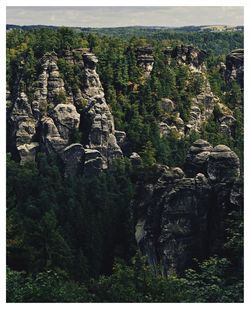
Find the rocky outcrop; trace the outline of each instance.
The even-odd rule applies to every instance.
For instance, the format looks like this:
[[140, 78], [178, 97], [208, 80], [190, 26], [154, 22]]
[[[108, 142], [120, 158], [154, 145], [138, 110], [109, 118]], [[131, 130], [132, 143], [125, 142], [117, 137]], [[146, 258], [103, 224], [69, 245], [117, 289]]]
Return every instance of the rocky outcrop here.
[[84, 152], [84, 169], [85, 173], [90, 174], [95, 174], [102, 170], [106, 168], [106, 164], [104, 167], [104, 164], [103, 159], [101, 154], [98, 150], [92, 149], [85, 149]]
[[32, 110], [31, 105], [28, 100], [27, 96], [24, 92], [20, 92], [17, 97], [14, 103], [10, 114], [11, 128], [11, 135], [10, 137], [12, 146], [15, 152], [16, 150], [22, 164], [28, 161], [34, 161], [36, 154], [36, 149], [40, 146], [35, 140], [36, 129], [37, 125], [37, 121], [33, 114]]
[[129, 158], [131, 163], [133, 167], [137, 167], [141, 165], [142, 164], [142, 160], [139, 154], [135, 152], [133, 152], [130, 156]]
[[229, 82], [233, 80], [237, 81], [241, 88], [243, 88], [244, 76], [244, 49], [236, 49], [226, 56], [226, 68], [224, 72], [226, 81]]
[[169, 113], [174, 111], [176, 107], [174, 102], [171, 99], [167, 98], [161, 98], [160, 102], [159, 103], [160, 108], [165, 112]]
[[64, 148], [62, 156], [65, 168], [65, 176], [68, 177], [73, 177], [80, 173], [81, 173], [84, 167], [84, 158], [85, 152], [83, 146], [80, 144], [75, 143], [65, 148]]
[[180, 116], [180, 115], [177, 111], [170, 116], [162, 117], [161, 121], [159, 124], [160, 133], [161, 137], [166, 137], [171, 134], [175, 135], [177, 138], [181, 138], [185, 136], [184, 135], [185, 126], [184, 122]]
[[46, 114], [47, 112], [55, 107], [59, 100], [59, 95], [65, 95], [64, 83], [60, 75], [59, 70], [57, 64], [58, 58], [55, 52], [47, 53], [42, 57], [41, 62], [41, 66], [42, 72], [39, 76], [38, 80], [36, 84], [36, 90], [34, 94], [34, 99], [32, 102], [32, 108], [35, 113], [37, 118], [42, 114]]
[[219, 145], [213, 148], [209, 143], [203, 140], [197, 140], [191, 147], [184, 172], [179, 168], [171, 168], [160, 165], [154, 165], [142, 179], [138, 179], [135, 197], [133, 204], [137, 220], [135, 237], [141, 251], [146, 254], [150, 263], [157, 273], [161, 270], [164, 274], [183, 271], [191, 262], [193, 257], [203, 258], [211, 254], [219, 253], [221, 249], [220, 239], [222, 239], [225, 231], [223, 224], [225, 216], [236, 204], [242, 207], [242, 185], [238, 182], [239, 176], [239, 158], [227, 146]]
[[[175, 131], [175, 135], [182, 137], [189, 134], [194, 131], [199, 132], [205, 122], [207, 122], [213, 113], [214, 107], [218, 100], [214, 95], [211, 90], [210, 84], [207, 78], [207, 70], [204, 61], [207, 55], [207, 53], [192, 46], [179, 45], [173, 48], [166, 48], [164, 53], [169, 64], [171, 64], [173, 58], [179, 66], [185, 66], [188, 70], [188, 77], [186, 81], [186, 87], [195, 87], [195, 91], [197, 94], [192, 98], [190, 108], [188, 120], [184, 122], [180, 116], [174, 118], [172, 112], [175, 111], [175, 104], [171, 105], [169, 101], [161, 100], [160, 105], [162, 109], [167, 110], [170, 115], [167, 120], [161, 121], [160, 126], [160, 130], [163, 136], [168, 135], [170, 131]], [[178, 125], [173, 122], [176, 118]]]
[[215, 147], [214, 147], [211, 152], [208, 159], [208, 166], [207, 171], [209, 178], [212, 182], [230, 182], [235, 179], [239, 177], [240, 173], [240, 164], [238, 156], [228, 147], [224, 145], [219, 145]]
[[153, 52], [153, 48], [149, 46], [146, 46], [142, 47], [138, 47], [136, 51], [137, 55], [137, 64], [143, 69], [144, 73], [144, 77], [147, 78], [149, 77], [152, 70], [153, 70], [154, 60]]
[[194, 177], [197, 173], [201, 173], [207, 176], [207, 169], [208, 159], [211, 152], [213, 148], [207, 141], [200, 139], [196, 141], [195, 141], [190, 148], [189, 152], [187, 156], [185, 167], [186, 172], [189, 177]]
[[88, 138], [88, 142], [89, 148], [97, 150], [101, 154], [103, 163], [103, 168], [107, 168], [111, 163], [113, 159], [117, 158], [122, 157], [122, 153], [121, 149], [118, 145], [115, 135], [114, 120], [109, 108], [104, 97], [103, 89], [98, 75], [96, 72], [96, 68], [97, 58], [93, 54], [89, 53], [83, 54], [84, 66], [85, 64], [84, 77], [85, 82], [84, 85], [82, 95], [88, 102], [86, 107], [83, 112], [83, 121], [87, 121], [90, 125], [90, 129]]
[[[106, 168], [111, 164], [113, 159], [122, 156], [122, 152], [120, 147], [117, 142], [116, 135], [119, 140], [120, 145], [124, 142], [126, 136], [125, 132], [115, 131], [113, 118], [105, 99], [103, 89], [98, 75], [96, 71], [96, 65], [98, 61], [95, 55], [84, 49], [78, 49], [74, 50], [65, 50], [64, 55], [65, 59], [69, 65], [76, 66], [81, 70], [81, 86], [75, 89], [73, 93], [69, 86], [66, 91], [64, 85], [64, 81], [60, 74], [58, 66], [58, 57], [56, 53], [46, 53], [41, 60], [41, 72], [34, 86], [35, 91], [32, 101], [22, 92], [19, 93], [10, 112], [12, 145], [17, 149], [21, 162], [31, 161], [35, 159], [37, 149], [49, 153], [54, 153], [60, 156], [65, 165], [66, 174], [72, 173], [72, 176], [76, 171], [77, 161], [82, 162], [86, 160], [84, 170], [91, 170], [90, 166], [93, 164], [93, 170]], [[81, 146], [75, 143], [75, 136], [79, 129], [85, 128], [85, 143]], [[76, 161], [76, 163], [70, 163], [71, 159]]]
[[197, 70], [202, 71], [204, 68], [205, 70], [204, 61], [207, 56], [207, 54], [204, 50], [200, 50], [192, 46], [182, 45], [171, 48], [170, 47], [165, 49], [164, 54], [169, 58], [174, 58], [176, 59], [178, 64], [186, 64], [190, 66], [195, 72]]

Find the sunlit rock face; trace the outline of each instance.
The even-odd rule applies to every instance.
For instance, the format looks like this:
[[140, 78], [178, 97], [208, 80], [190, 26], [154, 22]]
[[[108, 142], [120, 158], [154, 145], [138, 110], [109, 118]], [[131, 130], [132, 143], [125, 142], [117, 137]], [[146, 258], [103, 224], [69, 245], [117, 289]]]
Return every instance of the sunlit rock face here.
[[[11, 133], [10, 135], [12, 148], [17, 152], [22, 163], [35, 159], [38, 150], [46, 153], [59, 155], [64, 163], [67, 174], [75, 174], [78, 164], [71, 164], [69, 158], [75, 158], [77, 162], [86, 160], [86, 171], [107, 169], [114, 159], [123, 156], [121, 149], [117, 142], [116, 136], [118, 137], [121, 144], [125, 141], [125, 132], [115, 131], [113, 116], [106, 102], [102, 85], [99, 76], [96, 71], [97, 57], [86, 49], [64, 50], [64, 59], [69, 65], [76, 66], [81, 70], [82, 77], [80, 86], [76, 86], [74, 92], [69, 86], [66, 90], [64, 81], [58, 66], [58, 56], [55, 52], [47, 53], [43, 56], [40, 62], [41, 69], [37, 81], [34, 85], [34, 94], [31, 101], [24, 92], [20, 91], [12, 104], [11, 100], [8, 105], [9, 111], [9, 120], [11, 123]], [[85, 132], [86, 138], [82, 146], [86, 151], [79, 150], [79, 146], [75, 146], [75, 136], [81, 127], [85, 127]], [[94, 168], [90, 169], [92, 163]], [[93, 153], [98, 154], [93, 157]], [[9, 101], [9, 94], [7, 97]]]

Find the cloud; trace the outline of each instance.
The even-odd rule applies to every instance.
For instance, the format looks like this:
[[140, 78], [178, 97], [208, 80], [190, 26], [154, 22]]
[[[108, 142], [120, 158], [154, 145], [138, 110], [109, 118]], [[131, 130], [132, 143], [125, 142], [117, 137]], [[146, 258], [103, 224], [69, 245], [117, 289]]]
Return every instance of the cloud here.
[[58, 25], [88, 27], [106, 27], [129, 26], [137, 25], [148, 26], [176, 26], [217, 24], [236, 25], [243, 25], [243, 7], [175, 7], [171, 6], [157, 7], [88, 7], [84, 6], [80, 7], [44, 7], [7, 7], [7, 23], [11, 24], [26, 25], [38, 24], [49, 25]]

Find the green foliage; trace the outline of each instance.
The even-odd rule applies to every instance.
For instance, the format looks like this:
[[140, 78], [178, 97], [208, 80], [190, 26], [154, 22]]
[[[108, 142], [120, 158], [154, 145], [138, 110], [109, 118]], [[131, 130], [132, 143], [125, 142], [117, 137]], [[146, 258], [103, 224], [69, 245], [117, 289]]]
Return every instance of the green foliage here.
[[128, 260], [134, 251], [134, 242], [133, 229], [129, 207], [133, 191], [133, 187], [129, 177], [130, 167], [127, 161], [116, 163], [111, 172], [95, 177], [89, 177], [81, 176], [74, 180], [70, 179], [63, 179], [58, 168], [58, 163], [53, 159], [47, 160], [45, 156], [40, 156], [37, 165], [29, 165], [21, 166], [8, 158], [7, 171], [8, 196], [7, 201], [7, 223], [8, 247], [7, 262], [10, 267], [29, 272], [37, 272], [50, 269], [67, 271], [74, 278], [79, 278], [79, 270], [74, 261], [80, 260], [86, 264], [82, 266], [82, 273], [86, 276], [97, 276], [101, 273], [107, 273], [111, 271], [114, 255]]
[[57, 273], [53, 271], [48, 271], [41, 273], [39, 273], [35, 276], [25, 276], [25, 274], [11, 270], [7, 268], [7, 302], [11, 302], [15, 303], [22, 302], [64, 302], [87, 302], [91, 301], [91, 296], [84, 285], [80, 285], [75, 282], [70, 281], [65, 274], [61, 273]]
[[183, 282], [185, 286], [185, 290], [184, 295], [185, 302], [243, 302], [243, 282], [237, 280], [233, 281], [229, 279], [231, 268], [230, 263], [226, 258], [211, 257], [198, 265], [198, 270], [196, 271], [192, 269], [187, 270], [184, 277]]
[[230, 264], [226, 258], [213, 257], [198, 264], [198, 270], [188, 269], [183, 277], [170, 276], [166, 277], [159, 274], [155, 274], [144, 258], [137, 254], [131, 260], [130, 265], [126, 265], [123, 261], [116, 261], [113, 267], [112, 275], [106, 276], [101, 276], [97, 279], [91, 279], [88, 283], [80, 284], [69, 280], [65, 274], [52, 271], [40, 273], [33, 277], [22, 273], [7, 269], [7, 302], [14, 302], [107, 302], [112, 303], [129, 302], [139, 302], [152, 303], [165, 302], [170, 303], [187, 302], [243, 302], [243, 285], [241, 281], [229, 280]]
[[[38, 154], [37, 163], [19, 165], [7, 155], [7, 302], [14, 302], [238, 302], [243, 301], [242, 266], [243, 252], [243, 229], [242, 214], [234, 210], [229, 213], [225, 226], [225, 241], [222, 250], [227, 258], [213, 257], [197, 264], [196, 269], [188, 270], [182, 277], [161, 275], [160, 269], [156, 275], [147, 263], [145, 258], [135, 254], [134, 221], [131, 205], [137, 174], [154, 168], [155, 163], [183, 167], [189, 147], [194, 140], [201, 138], [208, 140], [212, 145], [225, 144], [231, 147], [243, 160], [243, 93], [236, 81], [226, 85], [220, 70], [220, 62], [225, 61], [225, 56], [230, 50], [243, 46], [243, 33], [225, 33], [178, 31], [133, 28], [123, 29], [89, 29], [82, 32], [63, 27], [57, 29], [43, 28], [26, 31], [13, 29], [7, 33], [7, 85], [14, 101], [17, 81], [32, 102], [34, 91], [34, 84], [41, 69], [39, 59], [47, 52], [55, 51], [58, 56], [58, 67], [65, 84], [66, 93], [60, 92], [55, 98], [55, 104], [65, 103], [69, 93], [77, 94], [84, 86], [85, 80], [80, 66], [66, 62], [63, 54], [66, 49], [88, 47], [96, 54], [99, 60], [97, 68], [107, 101], [114, 117], [116, 129], [125, 131], [127, 135], [126, 153], [139, 152], [144, 163], [140, 170], [133, 170], [128, 159], [116, 160], [108, 171], [92, 177], [80, 176], [64, 179], [60, 159]], [[193, 132], [189, 137], [181, 138], [176, 134], [170, 134], [165, 139], [161, 137], [158, 125], [167, 114], [158, 104], [163, 97], [174, 101], [176, 110], [185, 123], [189, 121], [192, 98], [201, 92], [204, 86], [204, 79], [199, 75], [192, 79], [188, 68], [173, 61], [169, 64], [164, 55], [163, 48], [178, 44], [192, 44], [209, 52], [207, 61], [208, 75], [212, 90], [229, 108], [233, 109], [236, 121], [232, 139], [220, 133], [219, 122], [221, 111], [217, 108], [200, 133]], [[155, 62], [150, 76], [147, 80], [137, 64], [136, 47], [153, 45]], [[84, 123], [73, 137], [73, 142], [86, 143], [88, 123]], [[83, 110], [87, 102], [77, 102], [79, 111]], [[175, 111], [170, 117], [177, 116]]]
[[145, 146], [144, 145], [143, 149], [141, 153], [141, 156], [143, 160], [143, 163], [145, 167], [153, 165], [155, 163], [156, 163], [155, 155], [155, 151], [151, 142], [147, 142]]

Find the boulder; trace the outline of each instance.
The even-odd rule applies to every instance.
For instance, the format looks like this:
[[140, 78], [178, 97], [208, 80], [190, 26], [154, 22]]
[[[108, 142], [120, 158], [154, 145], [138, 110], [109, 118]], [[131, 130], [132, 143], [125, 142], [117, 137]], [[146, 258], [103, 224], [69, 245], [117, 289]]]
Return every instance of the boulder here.
[[61, 137], [69, 142], [71, 135], [78, 129], [80, 121], [80, 114], [76, 111], [76, 107], [72, 104], [58, 104], [53, 110], [50, 114], [51, 114], [51, 118], [53, 119], [56, 126], [59, 132]]
[[104, 166], [102, 157], [101, 153], [97, 150], [93, 149], [84, 149], [84, 173], [92, 175], [97, 173], [106, 168], [106, 166]]
[[115, 135], [117, 143], [120, 146], [118, 147], [123, 147], [126, 141], [126, 133], [123, 131], [119, 131], [115, 130]]
[[175, 109], [175, 105], [173, 101], [167, 98], [161, 98], [160, 103], [159, 101], [160, 107], [164, 112], [170, 113], [174, 111]]
[[64, 167], [65, 173], [65, 177], [73, 177], [81, 173], [83, 169], [85, 152], [83, 146], [80, 144], [74, 143], [76, 144], [72, 144], [65, 148], [64, 149], [61, 157], [62, 157], [64, 163], [65, 169]]
[[231, 182], [238, 178], [240, 174], [240, 162], [238, 156], [228, 147], [224, 145], [217, 145], [217, 146], [213, 148], [209, 156], [208, 161], [208, 166], [207, 171], [210, 181], [215, 182]]
[[135, 152], [133, 152], [130, 156], [129, 158], [131, 162], [132, 166], [140, 166], [142, 164], [142, 160], [139, 154]]

